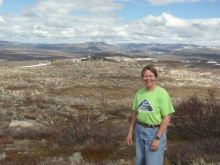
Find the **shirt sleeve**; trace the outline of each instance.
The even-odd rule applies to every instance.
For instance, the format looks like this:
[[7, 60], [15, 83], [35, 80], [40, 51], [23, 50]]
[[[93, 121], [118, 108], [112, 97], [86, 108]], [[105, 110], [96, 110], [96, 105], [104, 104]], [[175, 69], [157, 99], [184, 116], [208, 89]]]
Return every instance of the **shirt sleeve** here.
[[138, 97], [136, 93], [134, 100], [133, 106], [133, 110], [137, 111], [137, 101], [138, 103], [137, 98]]
[[170, 97], [166, 90], [165, 89], [161, 96], [161, 98], [159, 104], [162, 117], [163, 116], [170, 114], [175, 112], [175, 111], [172, 104]]

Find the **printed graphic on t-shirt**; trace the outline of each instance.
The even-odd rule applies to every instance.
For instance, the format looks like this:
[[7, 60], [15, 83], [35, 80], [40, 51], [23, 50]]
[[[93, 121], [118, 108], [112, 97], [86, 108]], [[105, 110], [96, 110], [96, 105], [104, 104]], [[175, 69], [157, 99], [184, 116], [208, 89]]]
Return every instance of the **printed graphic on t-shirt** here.
[[153, 107], [152, 107], [147, 99], [145, 99], [138, 105], [137, 109], [138, 111], [147, 112], [153, 112], [154, 111]]

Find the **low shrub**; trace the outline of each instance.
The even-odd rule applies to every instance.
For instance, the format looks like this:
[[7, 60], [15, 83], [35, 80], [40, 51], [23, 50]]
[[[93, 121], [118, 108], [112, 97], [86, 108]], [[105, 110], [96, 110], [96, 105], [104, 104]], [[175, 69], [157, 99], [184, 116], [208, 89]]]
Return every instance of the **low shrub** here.
[[205, 99], [201, 99], [196, 96], [197, 95], [192, 96], [185, 100], [184, 100], [179, 104], [175, 106], [175, 111], [176, 111], [173, 118], [172, 119], [172, 125], [173, 123], [172, 131], [185, 135], [191, 140], [205, 139], [211, 137], [220, 137], [220, 132], [219, 128], [220, 122], [220, 104], [216, 99], [214, 95], [214, 91], [208, 90], [208, 97]]
[[169, 145], [167, 150], [165, 153], [165, 158], [166, 162], [170, 162], [166, 164], [174, 165], [178, 164], [179, 165], [190, 165], [202, 159], [204, 162], [208, 163], [215, 162], [219, 162], [220, 160], [219, 153], [220, 155], [220, 139], [218, 138], [209, 138], [211, 139], [206, 139], [195, 141], [190, 143], [190, 142], [185, 143], [173, 144]]
[[115, 133], [117, 132], [117, 128], [115, 125], [107, 123], [107, 124], [103, 122], [99, 122], [96, 115], [84, 114], [86, 115], [80, 115], [68, 119], [66, 125], [58, 127], [55, 142], [60, 146], [66, 147], [70, 146], [81, 145], [99, 145], [112, 144], [115, 140]]

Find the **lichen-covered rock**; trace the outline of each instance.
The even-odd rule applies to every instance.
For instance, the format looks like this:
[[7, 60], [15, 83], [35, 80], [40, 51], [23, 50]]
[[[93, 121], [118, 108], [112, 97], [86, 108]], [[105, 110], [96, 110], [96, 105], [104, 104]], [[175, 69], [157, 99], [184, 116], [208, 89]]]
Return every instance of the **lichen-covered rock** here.
[[34, 120], [28, 119], [20, 115], [14, 115], [9, 125], [9, 127], [18, 127], [16, 126], [23, 127], [28, 127], [37, 126], [41, 126], [42, 124]]
[[108, 119], [108, 117], [104, 115], [102, 115], [99, 117], [99, 121], [103, 121]]
[[72, 154], [73, 155], [69, 157], [69, 161], [74, 165], [81, 164], [84, 162], [83, 157], [82, 157], [80, 152], [76, 152]]

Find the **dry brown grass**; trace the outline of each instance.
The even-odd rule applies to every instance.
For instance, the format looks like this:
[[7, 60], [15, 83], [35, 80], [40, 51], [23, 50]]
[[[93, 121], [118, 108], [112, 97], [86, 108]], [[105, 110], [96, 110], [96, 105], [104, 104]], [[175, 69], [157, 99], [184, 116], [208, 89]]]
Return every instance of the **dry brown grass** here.
[[8, 150], [6, 153], [7, 157], [5, 159], [1, 160], [0, 159], [0, 163], [7, 165], [16, 165], [14, 164], [19, 165], [37, 165], [40, 160], [41, 160], [40, 155], [39, 155], [36, 153], [22, 153], [21, 151], [17, 150], [18, 151], [14, 150]]
[[47, 128], [40, 126], [38, 127], [30, 127], [17, 129], [20, 127], [13, 128], [9, 129], [11, 130], [11, 134], [10, 134], [13, 139], [17, 139], [21, 140], [28, 139], [34, 140], [49, 139], [54, 135], [53, 129], [51, 128]]
[[15, 143], [14, 142], [13, 138], [9, 137], [5, 134], [0, 134], [0, 145], [11, 144]]

